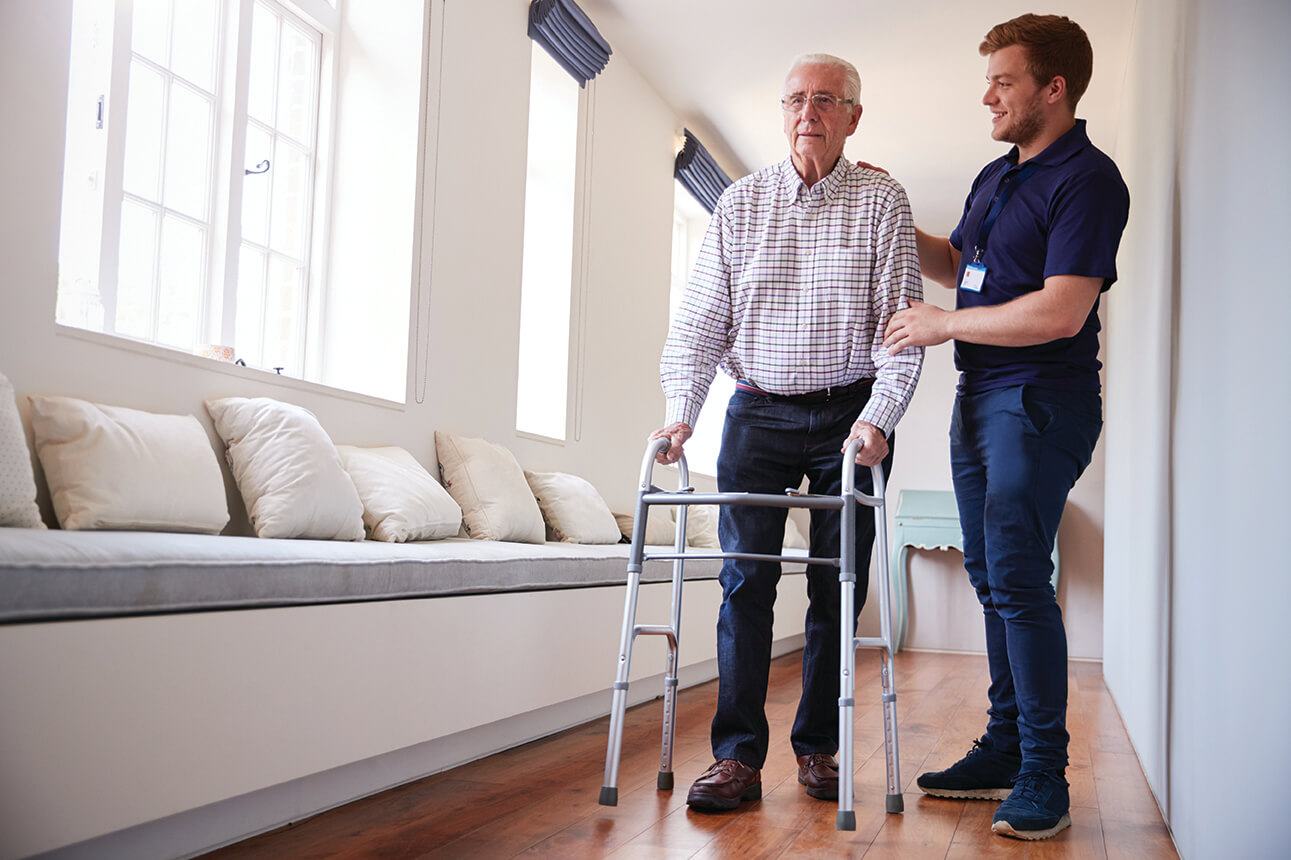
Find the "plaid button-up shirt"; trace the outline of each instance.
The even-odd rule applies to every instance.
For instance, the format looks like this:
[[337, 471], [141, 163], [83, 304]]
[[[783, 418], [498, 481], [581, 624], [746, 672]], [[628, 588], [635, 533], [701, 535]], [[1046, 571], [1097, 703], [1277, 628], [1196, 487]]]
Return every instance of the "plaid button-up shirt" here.
[[789, 159], [737, 181], [722, 196], [713, 215], [685, 295], [664, 346], [660, 375], [667, 402], [667, 423], [682, 421], [693, 427], [718, 365], [731, 376], [777, 394], [799, 394], [874, 378], [870, 399], [858, 417], [890, 433], [906, 410], [921, 371], [924, 349], [911, 347], [892, 357], [881, 344], [889, 316], [923, 296], [911, 211], [903, 188], [887, 175], [858, 166], [841, 157], [832, 172], [808, 189]]

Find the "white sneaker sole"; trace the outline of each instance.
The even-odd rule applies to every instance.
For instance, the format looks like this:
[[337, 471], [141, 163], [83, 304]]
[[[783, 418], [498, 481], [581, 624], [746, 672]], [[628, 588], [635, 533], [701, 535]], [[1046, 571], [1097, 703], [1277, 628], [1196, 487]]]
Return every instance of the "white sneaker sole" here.
[[1042, 830], [1030, 831], [1017, 831], [1006, 821], [1002, 820], [994, 822], [992, 826], [992, 832], [1000, 835], [1028, 841], [1043, 840], [1051, 837], [1071, 825], [1071, 819], [1069, 814], [1064, 814], [1054, 827]]
[[1011, 792], [1011, 788], [979, 789], [958, 790], [935, 788], [926, 788], [919, 786], [920, 790], [927, 795], [944, 798], [957, 799], [1002, 801], [1008, 798]]

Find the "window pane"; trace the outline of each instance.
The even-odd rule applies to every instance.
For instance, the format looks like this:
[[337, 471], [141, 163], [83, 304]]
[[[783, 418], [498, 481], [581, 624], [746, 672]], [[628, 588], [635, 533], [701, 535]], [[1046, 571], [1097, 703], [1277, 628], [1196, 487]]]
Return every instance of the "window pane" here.
[[150, 209], [127, 199], [122, 206], [117, 289], [116, 331], [121, 334], [141, 338], [150, 338], [153, 300], [153, 280], [156, 252], [156, 214]]
[[209, 146], [211, 137], [212, 106], [208, 98], [178, 82], [172, 82], [166, 153], [165, 186], [164, 203], [170, 208], [202, 220], [206, 220], [210, 170]]
[[134, 53], [144, 56], [162, 66], [167, 65], [167, 54], [170, 4], [170, 0], [134, 0], [132, 8], [132, 29], [131, 48]]
[[159, 201], [159, 174], [162, 160], [164, 101], [164, 80], [161, 75], [139, 61], [132, 61], [130, 67], [129, 91], [127, 113], [126, 147], [123, 178], [123, 188], [128, 192], [153, 201]]
[[272, 126], [274, 119], [274, 97], [276, 81], [276, 55], [278, 44], [278, 18], [262, 5], [257, 3], [254, 7], [252, 19], [252, 36], [249, 75], [248, 112], [251, 117]]
[[262, 338], [264, 287], [266, 261], [263, 252], [245, 245], [240, 249], [237, 300], [237, 316], [235, 326], [235, 350], [238, 357], [255, 366], [264, 366], [261, 347]]
[[214, 90], [214, 61], [218, 40], [218, 21], [219, 3], [215, 0], [183, 0], [182, 13], [176, 17], [174, 29], [174, 48], [172, 69], [175, 73], [209, 92]]
[[205, 232], [190, 222], [174, 216], [167, 216], [163, 219], [160, 264], [160, 281], [157, 341], [191, 351], [196, 344], [200, 304], [203, 293], [203, 273], [205, 269]]
[[297, 342], [298, 322], [301, 317], [301, 268], [279, 257], [273, 256], [269, 261], [265, 311], [264, 356], [264, 366], [269, 368], [282, 367], [287, 375], [300, 375], [300, 369], [297, 365]]
[[276, 150], [276, 160], [271, 171], [273, 179], [272, 232], [271, 246], [274, 250], [299, 259], [303, 258], [306, 232], [309, 213], [309, 192], [311, 184], [310, 163], [304, 153], [287, 141], [280, 138]]
[[[242, 223], [241, 228], [243, 238], [266, 246], [268, 242], [269, 205], [271, 187], [274, 180], [274, 169], [268, 173], [245, 175], [243, 182]], [[256, 123], [247, 123], [245, 164], [247, 169], [254, 169], [256, 165], [273, 157], [273, 137]]]
[[533, 48], [526, 186], [518, 381], [517, 428], [557, 439], [565, 438], [572, 258], [579, 87], [536, 43]]
[[294, 26], [285, 25], [282, 29], [281, 64], [277, 126], [280, 131], [299, 142], [310, 141], [316, 100], [314, 91], [319, 62], [316, 42]]

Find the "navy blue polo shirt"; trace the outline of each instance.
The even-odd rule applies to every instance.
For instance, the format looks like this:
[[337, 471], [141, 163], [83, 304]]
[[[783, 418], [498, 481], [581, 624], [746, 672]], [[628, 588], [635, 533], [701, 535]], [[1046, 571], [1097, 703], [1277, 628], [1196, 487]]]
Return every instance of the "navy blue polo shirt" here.
[[[1084, 120], [1077, 120], [1074, 127], [1021, 167], [1017, 147], [985, 167], [975, 179], [960, 222], [950, 237], [951, 244], [962, 252], [957, 284], [963, 284], [964, 271], [974, 257], [983, 223], [1003, 179], [1013, 180], [1027, 164], [1036, 163], [1012, 192], [989, 233], [981, 261], [988, 270], [980, 293], [957, 287], [957, 308], [997, 305], [1043, 288], [1047, 276], [1068, 275], [1103, 278], [1103, 292], [1116, 280], [1115, 257], [1128, 216], [1129, 193], [1114, 162], [1088, 140]], [[955, 362], [961, 372], [959, 392], [969, 394], [1021, 384], [1068, 390], [1100, 391], [1097, 301], [1080, 331], [1075, 336], [1028, 347], [1002, 347], [955, 341]]]

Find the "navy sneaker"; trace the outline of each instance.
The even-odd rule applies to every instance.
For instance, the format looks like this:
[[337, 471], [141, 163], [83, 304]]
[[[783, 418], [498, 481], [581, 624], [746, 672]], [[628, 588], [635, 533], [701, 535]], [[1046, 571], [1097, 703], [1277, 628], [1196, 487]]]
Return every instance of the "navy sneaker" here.
[[973, 742], [973, 746], [963, 758], [945, 770], [921, 774], [915, 782], [924, 793], [939, 797], [964, 799], [1003, 800], [1010, 796], [1013, 780], [1020, 771], [1022, 762], [1020, 755], [996, 750], [988, 738], [984, 736]]
[[1068, 784], [1060, 770], [1031, 771], [1017, 776], [1013, 790], [995, 813], [992, 828], [993, 833], [1025, 840], [1039, 840], [1051, 837], [1071, 824]]

